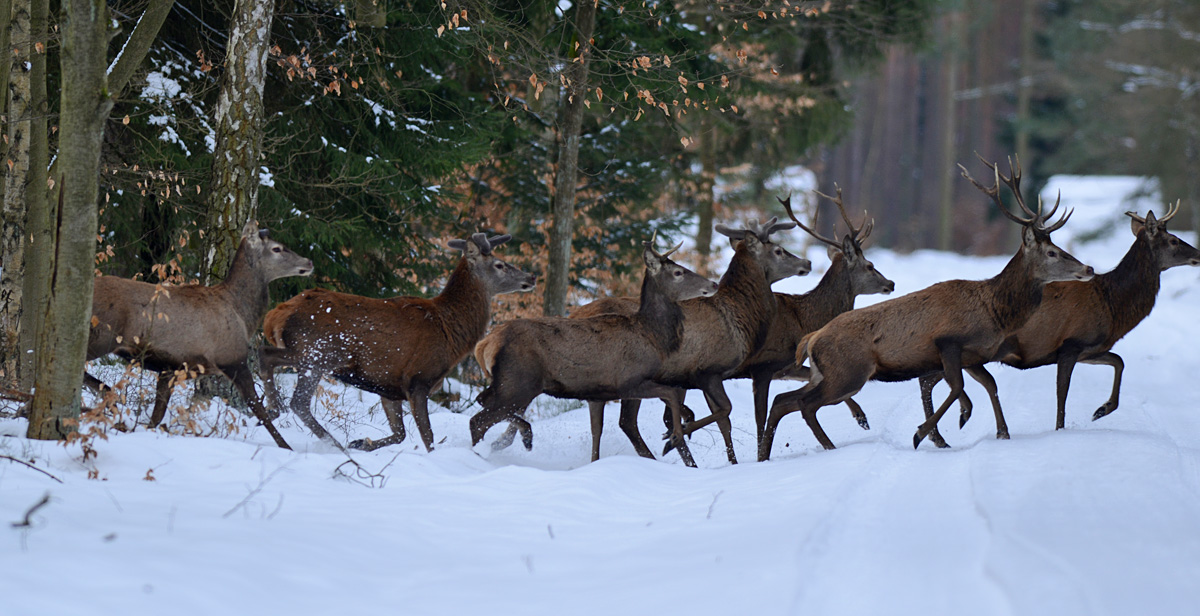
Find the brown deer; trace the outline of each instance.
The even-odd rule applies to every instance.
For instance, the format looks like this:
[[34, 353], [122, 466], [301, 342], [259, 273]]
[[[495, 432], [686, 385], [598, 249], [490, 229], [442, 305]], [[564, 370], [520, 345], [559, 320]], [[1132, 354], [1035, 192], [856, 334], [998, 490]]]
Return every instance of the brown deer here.
[[[999, 173], [998, 165], [985, 162], [995, 175], [995, 184], [989, 189], [978, 183], [962, 168], [963, 175], [989, 196], [1007, 217], [1022, 225], [1022, 246], [999, 275], [984, 281], [952, 280], [891, 300], [841, 314], [802, 340], [797, 352], [797, 363], [810, 359], [811, 381], [798, 391], [781, 394], [774, 400], [759, 448], [759, 460], [768, 460], [778, 423], [786, 414], [799, 410], [823, 448], [835, 448], [816, 419], [816, 412], [824, 406], [846, 400], [858, 392], [868, 380], [903, 381], [941, 370], [952, 390], [935, 414], [919, 427], [914, 437], [914, 448], [931, 431], [945, 411], [962, 394], [962, 366], [977, 366], [991, 359], [1009, 334], [1020, 328], [1041, 302], [1045, 284], [1061, 280], [1090, 280], [1094, 271], [1051, 242], [1050, 233], [1064, 225], [1071, 213], [1048, 225], [1059, 204], [1043, 216], [1040, 200], [1037, 213], [1025, 206], [1019, 189], [1020, 167], [1010, 164], [1010, 178]], [[1004, 207], [999, 195], [1001, 180], [1009, 187], [1025, 216], [1017, 216]]]
[[[684, 314], [684, 334], [679, 350], [669, 356], [654, 380], [658, 383], [675, 387], [681, 391], [658, 390], [652, 395], [640, 395], [636, 398], [663, 397], [669, 400], [679, 400], [680, 404], [671, 404], [672, 420], [672, 440], [685, 464], [694, 467], [695, 462], [683, 438], [681, 416], [683, 388], [694, 388], [703, 390], [725, 440], [727, 453], [731, 463], [736, 463], [732, 442], [732, 429], [728, 416], [731, 405], [722, 385], [724, 375], [737, 367], [762, 344], [775, 309], [774, 297], [770, 290], [771, 283], [790, 276], [806, 274], [811, 268], [811, 262], [790, 253], [770, 240], [771, 233], [795, 227], [794, 222], [779, 223], [774, 216], [761, 226], [754, 220], [749, 221], [746, 229], [734, 229], [718, 224], [714, 229], [730, 238], [735, 247], [734, 256], [714, 295], [685, 301], [680, 304]], [[493, 424], [505, 418], [494, 416], [488, 419]], [[508, 433], [496, 442], [503, 446]], [[484, 433], [491, 424], [482, 427]]]
[[[778, 199], [794, 222], [817, 240], [827, 245], [832, 264], [816, 287], [808, 293], [797, 295], [775, 292], [778, 307], [763, 346], [742, 365], [730, 378], [752, 378], [758, 439], [762, 434], [767, 417], [769, 388], [772, 378], [807, 378], [807, 368], [792, 369], [795, 359], [795, 349], [804, 335], [819, 328], [835, 316], [853, 308], [855, 296], [879, 293], [889, 294], [894, 290], [895, 283], [883, 276], [863, 254], [862, 244], [873, 229], [864, 216], [864, 222], [856, 226], [847, 214], [839, 186], [836, 198], [817, 193], [835, 203], [850, 232], [839, 242], [821, 235], [798, 220], [791, 206], [790, 197]], [[605, 312], [627, 311], [634, 298], [606, 298], [584, 306], [579, 312]], [[635, 423], [640, 400], [621, 400], [622, 421]], [[852, 414], [863, 429], [869, 429], [869, 424], [861, 409], [852, 399], [847, 399]], [[689, 418], [685, 421], [684, 434], [688, 436], [702, 425]], [[670, 400], [667, 404], [665, 421], [670, 431]], [[682, 405], [681, 390], [673, 404]]]
[[[88, 361], [113, 353], [123, 358], [139, 362], [143, 368], [158, 372], [156, 396], [148, 426], [156, 427], [164, 417], [177, 371], [184, 373], [223, 374], [229, 378], [280, 447], [289, 447], [271, 422], [254, 388], [252, 375], [247, 361], [255, 331], [269, 303], [268, 282], [279, 278], [312, 275], [313, 263], [267, 237], [269, 232], [251, 221], [245, 227], [229, 273], [222, 282], [214, 286], [168, 286], [103, 275], [95, 280], [91, 324], [87, 352]], [[93, 376], [85, 374], [85, 382], [94, 390], [104, 385]]]
[[[521, 431], [525, 448], [532, 448], [532, 431], [522, 414], [538, 394], [586, 400], [603, 400], [633, 395], [652, 395], [667, 388], [650, 380], [660, 371], [664, 359], [678, 349], [683, 338], [684, 314], [678, 302], [697, 297], [709, 297], [717, 292], [718, 285], [668, 259], [678, 246], [663, 254], [655, 252], [652, 241], [646, 242], [643, 257], [645, 268], [638, 311], [632, 315], [603, 315], [585, 319], [553, 317], [512, 320], [498, 326], [475, 346], [475, 358], [493, 383], [476, 398], [484, 408], [470, 420], [473, 445], [481, 441], [489, 427], [506, 418]], [[602, 414], [592, 414], [592, 462], [598, 459], [603, 418]], [[633, 425], [620, 424], [641, 456], [654, 458]]]
[[[1128, 211], [1135, 240], [1116, 268], [1084, 282], [1055, 282], [1045, 288], [1043, 301], [1022, 327], [1004, 343], [994, 359], [1022, 370], [1054, 364], [1058, 366], [1056, 430], [1065, 428], [1065, 404], [1075, 363], [1109, 365], [1115, 370], [1110, 398], [1093, 413], [1093, 422], [1117, 409], [1124, 362], [1121, 357], [1110, 351], [1114, 345], [1150, 314], [1159, 290], [1161, 272], [1176, 266], [1200, 264], [1200, 251], [1166, 230], [1167, 223], [1180, 211], [1178, 201], [1160, 220], [1151, 211], [1144, 218]], [[1009, 435], [998, 400], [995, 383], [981, 365], [973, 375], [984, 385], [992, 399], [997, 421], [997, 438], [1007, 439]], [[922, 398], [927, 414], [932, 414], [931, 390], [943, 377], [935, 373], [920, 378]], [[965, 405], [960, 416], [960, 428], [970, 418], [971, 408]]]
[[[840, 242], [823, 236], [801, 223], [792, 210], [790, 198], [780, 200], [790, 217], [802, 229], [827, 246], [831, 265], [816, 287], [807, 293], [799, 295], [775, 293], [778, 308], [763, 347], [745, 361], [730, 378], [748, 378], [752, 379], [757, 438], [762, 438], [767, 417], [770, 382], [777, 377], [805, 378], [808, 370], [788, 370], [795, 365], [796, 348], [805, 335], [820, 328], [836, 316], [852, 309], [857, 295], [889, 294], [895, 290], [895, 283], [882, 275], [864, 255], [861, 245], [872, 231], [872, 224], [866, 219], [856, 227], [845, 210], [841, 188], [837, 186], [837, 196], [820, 195], [833, 201], [850, 231]], [[870, 429], [866, 416], [851, 398], [846, 402], [862, 429]], [[684, 434], [694, 429], [689, 425]]]
[[369, 450], [404, 441], [401, 401], [407, 400], [426, 450], [433, 450], [433, 433], [428, 419], [427, 399], [453, 367], [462, 361], [483, 335], [489, 323], [491, 298], [498, 294], [533, 290], [536, 278], [497, 258], [492, 250], [510, 239], [509, 234], [491, 237], [476, 232], [469, 240], [452, 239], [447, 246], [464, 252], [441, 294], [433, 298], [401, 297], [377, 299], [320, 289], [306, 291], [272, 309], [264, 319], [264, 335], [270, 346], [264, 346], [260, 371], [270, 393], [275, 391], [273, 372], [282, 365], [295, 366], [300, 373], [290, 407], [317, 437], [340, 448], [340, 444], [317, 422], [310, 412], [311, 400], [320, 380], [326, 375], [379, 396], [393, 434], [378, 440], [357, 440], [349, 446]]

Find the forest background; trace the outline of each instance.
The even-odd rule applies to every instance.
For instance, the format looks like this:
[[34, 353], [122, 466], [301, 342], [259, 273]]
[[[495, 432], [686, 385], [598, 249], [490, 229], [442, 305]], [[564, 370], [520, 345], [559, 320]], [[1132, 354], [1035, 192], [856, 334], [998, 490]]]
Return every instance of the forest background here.
[[[537, 275], [545, 292], [501, 298], [499, 316], [554, 314], [600, 293], [632, 293], [638, 272], [635, 248], [655, 230], [669, 238], [693, 235], [695, 266], [707, 272], [713, 221], [778, 214], [769, 179], [796, 165], [812, 170], [826, 193], [841, 185], [851, 206], [871, 210], [877, 244], [903, 250], [931, 247], [981, 254], [1006, 252], [1014, 240], [996, 212], [957, 177], [954, 163], [1015, 153], [1025, 162], [1029, 197], [1053, 174], [1131, 174], [1188, 205], [1180, 218], [1198, 216], [1200, 183], [1195, 172], [1200, 141], [1200, 7], [1184, 0], [1110, 1], [867, 0], [855, 2], [598, 2], [191, 0], [0, 0], [0, 16], [10, 16], [0, 47], [11, 52], [3, 70], [4, 231], [0, 245], [0, 385], [28, 392], [37, 377], [65, 382], [51, 372], [87, 334], [84, 305], [57, 306], [56, 283], [90, 303], [90, 275], [103, 273], [176, 283], [220, 279], [244, 221], [255, 218], [279, 240], [316, 263], [316, 278], [281, 280], [272, 287], [276, 301], [314, 284], [369, 296], [437, 293], [454, 256], [443, 251], [445, 240], [483, 230], [514, 235], [505, 257]], [[90, 262], [69, 278], [68, 238]], [[91, 10], [90, 51], [71, 42]], [[78, 405], [78, 384], [58, 395], [58, 407]]]

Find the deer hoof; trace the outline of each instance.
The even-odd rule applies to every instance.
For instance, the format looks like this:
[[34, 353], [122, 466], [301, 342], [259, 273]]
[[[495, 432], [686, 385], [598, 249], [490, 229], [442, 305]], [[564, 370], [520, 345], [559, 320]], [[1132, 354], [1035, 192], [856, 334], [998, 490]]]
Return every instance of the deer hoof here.
[[914, 435], [913, 440], [913, 444], [914, 450], [918, 448], [920, 443], [924, 437], [924, 436], [919, 429]]
[[1098, 408], [1093, 415], [1092, 420], [1094, 421], [1106, 416], [1115, 410], [1115, 405], [1111, 406], [1106, 404]]
[[857, 422], [860, 427], [864, 430], [871, 430], [867, 419], [864, 415], [863, 417], [857, 418]]
[[1006, 430], [1004, 431], [998, 431], [996, 437], [999, 440], [1010, 440], [1010, 435]]
[[959, 428], [962, 429], [969, 420], [971, 416], [971, 411], [965, 411], [960, 414]]

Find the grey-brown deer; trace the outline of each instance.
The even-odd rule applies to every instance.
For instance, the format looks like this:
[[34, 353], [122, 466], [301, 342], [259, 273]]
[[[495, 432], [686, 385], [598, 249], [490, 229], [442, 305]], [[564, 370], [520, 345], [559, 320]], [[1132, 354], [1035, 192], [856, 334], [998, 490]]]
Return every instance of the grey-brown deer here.
[[[288, 446], [272, 423], [253, 385], [252, 373], [247, 362], [252, 340], [269, 302], [268, 283], [277, 278], [312, 275], [313, 263], [268, 237], [268, 231], [252, 221], [244, 227], [241, 240], [226, 279], [214, 286], [185, 285], [179, 286], [159, 285], [111, 276], [99, 276], [95, 281], [87, 357], [88, 361], [113, 353], [158, 373], [155, 403], [148, 425], [153, 428], [163, 420], [177, 373], [223, 374], [228, 377], [280, 447]], [[92, 375], [85, 375], [85, 383], [98, 389], [103, 384]]]
[[[1051, 242], [1051, 233], [1066, 223], [1071, 213], [1048, 225], [1057, 210], [1058, 201], [1049, 213], [1043, 214], [1040, 199], [1036, 213], [1025, 205], [1019, 189], [1020, 168], [1010, 163], [1010, 177], [1002, 176], [996, 164], [984, 162], [994, 172], [995, 184], [989, 189], [975, 181], [961, 165], [963, 175], [992, 199], [1005, 215], [1022, 226], [1022, 246], [998, 276], [982, 281], [950, 280], [892, 300], [841, 314], [802, 340], [797, 352], [797, 364], [809, 359], [812, 380], [798, 391], [781, 394], [774, 400], [759, 448], [759, 460], [767, 460], [780, 419], [798, 409], [820, 444], [828, 450], [835, 447], [818, 422], [816, 414], [821, 407], [846, 400], [858, 392], [869, 380], [903, 381], [941, 370], [952, 390], [936, 413], [918, 428], [913, 440], [915, 447], [926, 437], [946, 410], [962, 394], [962, 366], [978, 366], [990, 360], [1007, 337], [1021, 327], [1041, 302], [1045, 285], [1054, 281], [1091, 279], [1094, 271]], [[1006, 209], [1000, 198], [1001, 181], [1009, 187], [1024, 214], [1020, 217]]]
[[[1160, 287], [1160, 273], [1175, 266], [1200, 265], [1200, 251], [1166, 230], [1167, 223], [1180, 211], [1178, 201], [1160, 220], [1150, 211], [1144, 218], [1128, 211], [1135, 240], [1116, 268], [1084, 282], [1069, 281], [1052, 283], [1045, 288], [1043, 301], [1021, 329], [1002, 344], [995, 360], [1023, 370], [1048, 365], [1057, 365], [1057, 404], [1056, 429], [1065, 428], [1066, 400], [1075, 363], [1107, 365], [1115, 369], [1110, 398], [1093, 413], [1093, 422], [1117, 409], [1124, 362], [1111, 348], [1150, 314]], [[997, 438], [1006, 439], [1010, 436], [999, 403], [994, 380], [981, 365], [973, 375], [988, 389], [997, 423]], [[922, 399], [927, 414], [932, 414], [931, 391], [942, 376], [936, 373], [921, 378]], [[960, 428], [970, 418], [971, 407], [966, 405], [960, 415]]]
[[401, 297], [377, 299], [320, 289], [306, 291], [273, 309], [264, 319], [264, 335], [270, 346], [263, 346], [260, 373], [275, 399], [274, 370], [285, 365], [295, 366], [300, 373], [290, 407], [318, 439], [342, 447], [314, 418], [309, 408], [319, 380], [328, 375], [354, 387], [379, 395], [393, 434], [381, 439], [354, 441], [350, 446], [368, 450], [402, 442], [405, 437], [401, 402], [407, 400], [426, 451], [433, 449], [433, 434], [428, 417], [427, 400], [454, 366], [463, 360], [485, 332], [490, 320], [490, 300], [497, 294], [532, 291], [536, 278], [494, 256], [493, 249], [511, 239], [508, 235], [490, 237], [478, 232], [466, 240], [450, 240], [448, 247], [464, 252], [441, 294], [433, 298]]
[[[737, 463], [732, 441], [732, 428], [728, 417], [731, 406], [722, 384], [724, 376], [762, 345], [775, 310], [775, 302], [769, 284], [786, 277], [809, 273], [812, 263], [788, 252], [769, 238], [773, 232], [793, 228], [794, 222], [781, 223], [774, 216], [761, 226], [756, 219], [748, 221], [746, 229], [734, 229], [718, 224], [714, 229], [730, 238], [735, 247], [734, 255], [713, 296], [692, 299], [681, 303], [684, 315], [684, 333], [679, 349], [668, 357], [654, 380], [660, 384], [671, 385], [681, 391], [658, 390], [652, 395], [641, 395], [637, 398], [656, 397], [678, 400], [681, 404], [669, 404], [672, 415], [671, 442], [676, 445], [684, 464], [695, 467], [695, 461], [684, 440], [680, 415], [683, 389], [694, 388], [703, 390], [720, 428], [731, 463]], [[625, 422], [636, 426], [636, 413]], [[494, 422], [503, 420], [493, 416]]]
[[[470, 420], [473, 445], [483, 439], [487, 428], [506, 418], [520, 430], [525, 448], [532, 448], [532, 429], [522, 414], [535, 397], [543, 393], [556, 397], [589, 400], [601, 400], [638, 395], [653, 395], [669, 388], [652, 382], [668, 355], [678, 350], [683, 337], [684, 317], [679, 301], [716, 294], [717, 284], [668, 259], [678, 246], [661, 255], [653, 249], [653, 240], [645, 243], [643, 258], [645, 265], [639, 309], [632, 315], [603, 315], [585, 319], [553, 317], [511, 320], [498, 326], [475, 346], [475, 358], [493, 383], [476, 398], [484, 408]], [[592, 415], [592, 461], [598, 460], [603, 416]], [[653, 458], [637, 431], [622, 422], [622, 427], [641, 456]]]

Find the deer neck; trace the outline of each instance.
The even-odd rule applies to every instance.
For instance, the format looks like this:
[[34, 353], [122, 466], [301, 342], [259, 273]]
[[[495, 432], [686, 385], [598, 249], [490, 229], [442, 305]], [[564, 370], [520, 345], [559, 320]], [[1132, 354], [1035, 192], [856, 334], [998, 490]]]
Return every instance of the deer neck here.
[[215, 287], [231, 298], [235, 309], [251, 331], [255, 329], [265, 313], [269, 303], [268, 281], [264, 280], [260, 272], [251, 265], [243, 244], [238, 248], [226, 278]]
[[776, 300], [762, 268], [743, 246], [739, 246], [726, 272], [720, 280], [716, 294], [710, 299], [721, 313], [729, 327], [743, 332], [754, 349], [760, 347], [775, 314]]
[[821, 327], [836, 316], [853, 308], [855, 297], [852, 291], [850, 271], [843, 256], [834, 259], [829, 269], [814, 288], [805, 295], [810, 301], [806, 302], [806, 314], [802, 315], [806, 321], [811, 323], [813, 328]]
[[432, 300], [438, 308], [449, 337], [462, 344], [473, 345], [485, 333], [490, 317], [490, 297], [483, 284], [473, 273], [471, 265], [464, 256], [459, 262], [441, 293]]
[[1131, 330], [1147, 316], [1153, 309], [1160, 286], [1161, 271], [1144, 233], [1140, 233], [1121, 261], [1113, 270], [1097, 276], [1093, 279], [1105, 300], [1113, 318], [1115, 341]]
[[641, 292], [639, 309], [637, 315], [658, 346], [664, 351], [673, 352], [679, 348], [683, 335], [683, 312], [678, 303], [667, 298], [654, 278], [648, 274], [644, 277]]
[[987, 281], [992, 290], [991, 311], [998, 327], [1003, 331], [1011, 332], [1021, 327], [1033, 313], [1041, 302], [1045, 284], [1032, 278], [1031, 265], [1025, 255], [1023, 246], [1001, 272], [995, 277]]

